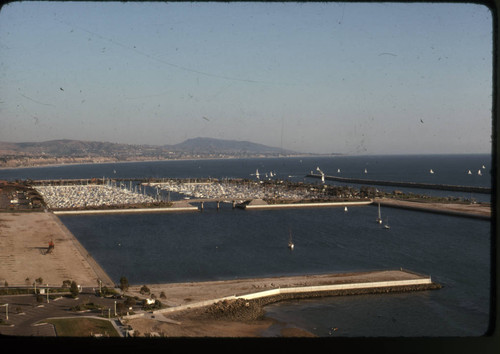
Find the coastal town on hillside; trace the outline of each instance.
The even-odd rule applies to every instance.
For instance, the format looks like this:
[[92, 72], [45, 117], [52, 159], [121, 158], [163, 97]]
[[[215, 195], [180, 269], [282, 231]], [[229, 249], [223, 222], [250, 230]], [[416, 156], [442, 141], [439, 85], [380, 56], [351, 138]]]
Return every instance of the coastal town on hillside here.
[[70, 140], [66, 139], [41, 142], [14, 143], [0, 142], [0, 168], [34, 167], [39, 166], [70, 164], [129, 162], [192, 159], [257, 158], [303, 156], [312, 155], [307, 153], [302, 153], [245, 141], [238, 141], [207, 138], [193, 138], [178, 144], [168, 145], [136, 145], [105, 142]]

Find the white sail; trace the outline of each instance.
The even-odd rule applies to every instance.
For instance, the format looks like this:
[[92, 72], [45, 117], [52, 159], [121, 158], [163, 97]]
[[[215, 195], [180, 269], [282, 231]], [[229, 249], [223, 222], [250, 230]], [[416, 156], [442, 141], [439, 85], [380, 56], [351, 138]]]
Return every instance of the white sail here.
[[380, 225], [382, 223], [381, 212], [380, 207], [380, 203], [378, 203], [378, 216], [376, 220]]
[[390, 229], [390, 227], [388, 223], [388, 216], [386, 219], [386, 224], [384, 226], [385, 229]]
[[288, 246], [292, 251], [294, 248], [294, 243], [293, 243], [291, 231], [290, 230], [289, 239]]

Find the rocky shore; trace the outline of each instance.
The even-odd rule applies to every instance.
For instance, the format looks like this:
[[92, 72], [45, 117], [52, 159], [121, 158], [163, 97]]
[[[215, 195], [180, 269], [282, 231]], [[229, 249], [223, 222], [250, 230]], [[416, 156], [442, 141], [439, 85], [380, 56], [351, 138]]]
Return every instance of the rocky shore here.
[[435, 283], [430, 284], [407, 286], [389, 287], [370, 289], [363, 289], [343, 290], [324, 292], [314, 292], [286, 294], [250, 300], [241, 299], [221, 301], [207, 307], [196, 310], [186, 310], [186, 314], [190, 311], [196, 312], [198, 318], [217, 320], [246, 321], [258, 320], [263, 319], [265, 313], [264, 308], [267, 305], [278, 302], [285, 301], [315, 298], [325, 297], [358, 295], [369, 294], [376, 294], [402, 292], [409, 292], [440, 289], [442, 285]]
[[375, 289], [362, 289], [327, 292], [301, 293], [282, 295], [251, 300], [240, 299], [226, 300], [204, 307], [190, 309], [173, 313], [167, 316], [159, 315], [139, 318], [125, 321], [136, 335], [148, 336], [153, 335], [168, 337], [262, 337], [271, 326], [276, 325], [280, 328], [280, 337], [316, 337], [312, 333], [300, 328], [291, 327], [285, 324], [279, 324], [275, 321], [266, 317], [265, 306], [275, 302], [332, 296], [343, 296], [367, 294], [376, 294], [394, 292], [407, 292], [440, 289], [440, 284], [432, 283], [433, 284], [401, 287], [390, 287]]

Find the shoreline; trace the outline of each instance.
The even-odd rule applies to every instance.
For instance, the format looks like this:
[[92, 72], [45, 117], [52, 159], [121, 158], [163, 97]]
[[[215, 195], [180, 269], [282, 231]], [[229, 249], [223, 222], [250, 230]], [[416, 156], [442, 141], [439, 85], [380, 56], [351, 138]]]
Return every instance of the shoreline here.
[[59, 163], [53, 163], [28, 166], [0, 166], [0, 170], [33, 168], [70, 166], [79, 165], [102, 164], [132, 163], [143, 162], [154, 162], [177, 161], [187, 161], [210, 160], [223, 160], [246, 159], [257, 159], [280, 158], [318, 157], [330, 157], [334, 158], [343, 157], [378, 156], [427, 156], [472, 155], [487, 155], [491, 156], [491, 152], [486, 152], [482, 153], [453, 153], [447, 154], [435, 153], [421, 154], [413, 153], [401, 155], [402, 154], [363, 154], [359, 155], [355, 154], [333, 153], [300, 153], [292, 155], [280, 156], [268, 156], [240, 157], [236, 156], [230, 157], [219, 157], [179, 158], [157, 159], [132, 160], [114, 161], [92, 162]]
[[[168, 294], [166, 300], [159, 300], [169, 303], [166, 308], [123, 317], [121, 323], [140, 333], [162, 332], [165, 337], [265, 337], [273, 333], [279, 332], [281, 337], [315, 337], [315, 335], [303, 329], [266, 317], [265, 306], [276, 302], [336, 296], [347, 296], [369, 294], [385, 294], [397, 292], [427, 291], [441, 288], [440, 284], [433, 282], [430, 277], [409, 271], [401, 270], [366, 271], [346, 273], [270, 277], [184, 283], [151, 284], [147, 285], [154, 294], [162, 292]], [[127, 293], [133, 296], [146, 297], [140, 293], [140, 287], [136, 285], [130, 287]]]
[[[278, 298], [316, 297], [321, 294], [355, 293], [359, 291], [365, 292], [378, 291], [377, 289], [414, 287], [433, 287], [437, 284], [432, 281], [431, 276], [417, 273], [406, 269], [390, 270], [371, 270], [336, 273], [310, 274], [287, 276], [260, 277], [229, 279], [225, 280], [172, 283], [146, 284], [152, 294], [159, 294], [163, 292], [168, 295], [166, 302], [167, 308], [153, 311], [155, 313], [167, 313], [208, 306], [221, 301], [230, 300], [258, 300], [262, 302], [268, 301], [261, 299]], [[147, 298], [140, 291], [142, 285], [131, 285], [125, 293], [142, 298]]]
[[35, 165], [31, 166], [17, 166], [9, 167], [1, 166], [0, 170], [9, 170], [33, 168], [54, 167], [72, 166], [79, 165], [90, 165], [113, 164], [130, 163], [153, 162], [181, 161], [192, 161], [215, 160], [224, 160], [247, 159], [260, 159], [283, 158], [313, 157], [345, 156], [346, 155], [314, 154], [296, 154], [298, 155], [280, 156], [266, 156], [244, 157], [217, 157], [195, 158], [183, 158], [161, 159], [130, 160], [116, 161], [90, 162], [61, 163]]

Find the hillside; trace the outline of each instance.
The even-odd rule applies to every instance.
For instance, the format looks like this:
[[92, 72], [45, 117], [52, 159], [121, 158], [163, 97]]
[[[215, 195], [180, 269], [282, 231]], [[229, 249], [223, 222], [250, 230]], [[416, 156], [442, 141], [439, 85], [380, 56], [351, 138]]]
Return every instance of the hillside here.
[[181, 151], [197, 153], [205, 152], [214, 153], [239, 153], [262, 154], [298, 154], [292, 151], [268, 146], [247, 141], [225, 140], [219, 139], [198, 137], [198, 138], [189, 139], [181, 143], [167, 146], [174, 151]]
[[290, 156], [299, 154], [295, 152], [246, 141], [226, 140], [207, 138], [193, 138], [178, 144], [168, 145], [137, 145], [106, 142], [71, 140], [66, 139], [41, 142], [22, 142], [18, 143], [0, 142], [0, 167], [15, 167], [38, 166], [52, 164], [84, 163], [133, 161], [176, 159], [199, 158], [255, 157]]

